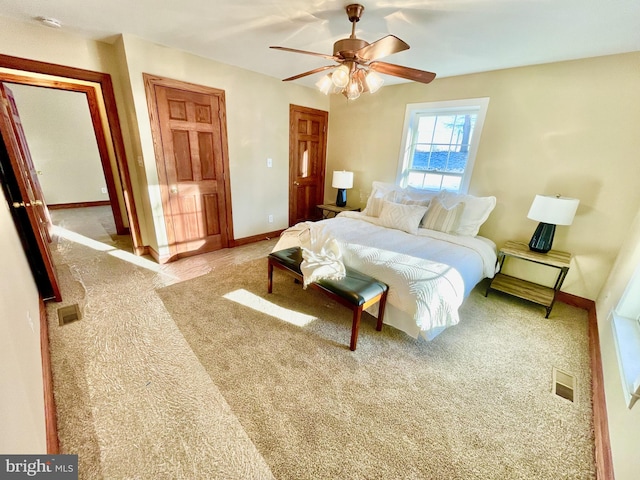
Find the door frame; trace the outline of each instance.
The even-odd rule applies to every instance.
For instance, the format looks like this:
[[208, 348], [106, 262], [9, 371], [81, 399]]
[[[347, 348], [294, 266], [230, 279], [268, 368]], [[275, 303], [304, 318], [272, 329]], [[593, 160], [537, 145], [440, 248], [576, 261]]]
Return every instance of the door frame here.
[[233, 221], [231, 199], [226, 111], [225, 91], [220, 89], [149, 74], [143, 72], [143, 77], [148, 106], [158, 179], [167, 235], [169, 254], [158, 259], [161, 264], [179, 258], [179, 253], [176, 246], [173, 228], [166, 220], [167, 216], [171, 211], [169, 186], [167, 182], [166, 167], [164, 159], [160, 120], [157, 113], [158, 109], [155, 87], [158, 86], [217, 96], [220, 102], [220, 124], [222, 140], [222, 158], [224, 191], [227, 237], [227, 245], [223, 245], [224, 249], [234, 244]]
[[[119, 234], [126, 234], [127, 232], [122, 221], [122, 213], [118, 199], [114, 173], [111, 164], [106, 133], [110, 132], [117, 172], [115, 173], [119, 179], [135, 255], [141, 255], [146, 252], [142, 242], [140, 228], [128, 166], [111, 77], [109, 74], [0, 54], [0, 67], [18, 71], [13, 73], [0, 72], [0, 81], [57, 89], [76, 91], [86, 93], [99, 151], [116, 226]], [[103, 119], [99, 107], [100, 99], [104, 105], [106, 119]], [[39, 76], [48, 75], [61, 78], [52, 79]], [[89, 82], [97, 85], [89, 85], [81, 82]], [[31, 77], [28, 73], [36, 74]]]
[[320, 197], [324, 200], [324, 190], [326, 178], [326, 160], [328, 137], [328, 122], [329, 112], [326, 111], [298, 105], [290, 104], [289, 109], [289, 226], [292, 226], [296, 222], [294, 209], [295, 201], [294, 197], [295, 193], [294, 183], [297, 177], [297, 172], [294, 171], [293, 166], [295, 162], [294, 153], [296, 150], [297, 138], [297, 129], [294, 123], [294, 112], [301, 112], [320, 116], [324, 117], [325, 124], [324, 141], [322, 148], [322, 163], [321, 180], [319, 185]]

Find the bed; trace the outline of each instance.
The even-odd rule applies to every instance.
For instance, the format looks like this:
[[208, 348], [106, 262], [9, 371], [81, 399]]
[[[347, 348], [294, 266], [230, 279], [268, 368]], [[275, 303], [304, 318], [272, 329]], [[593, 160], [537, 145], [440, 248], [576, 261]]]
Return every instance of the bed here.
[[[365, 210], [361, 212], [344, 212], [331, 219], [297, 224], [283, 232], [273, 251], [299, 245], [315, 259], [324, 255], [388, 284], [389, 292], [384, 322], [415, 338], [421, 336], [430, 341], [447, 328], [460, 322], [458, 310], [464, 300], [481, 280], [494, 275], [496, 267], [496, 247], [493, 241], [476, 234], [495, 206], [495, 197], [477, 197], [446, 192], [434, 193], [405, 189], [381, 182], [374, 182]], [[377, 305], [368, 312], [377, 316]]]

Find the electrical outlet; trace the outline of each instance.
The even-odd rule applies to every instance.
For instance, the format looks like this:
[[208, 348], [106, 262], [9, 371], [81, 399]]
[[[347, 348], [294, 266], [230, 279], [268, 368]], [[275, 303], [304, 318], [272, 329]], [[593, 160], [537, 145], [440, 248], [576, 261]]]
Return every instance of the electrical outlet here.
[[268, 216], [268, 221], [269, 223], [273, 223], [273, 215], [271, 214], [269, 215]]
[[272, 158], [267, 158], [267, 166], [268, 168], [272, 168], [273, 164]]
[[107, 193], [107, 189], [106, 187], [102, 187], [101, 190], [102, 193], [105, 194]]

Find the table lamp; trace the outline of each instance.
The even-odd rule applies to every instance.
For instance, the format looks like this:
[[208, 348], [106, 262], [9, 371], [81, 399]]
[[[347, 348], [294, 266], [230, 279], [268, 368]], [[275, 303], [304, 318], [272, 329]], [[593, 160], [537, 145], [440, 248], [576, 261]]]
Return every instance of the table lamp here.
[[573, 221], [579, 203], [578, 199], [563, 197], [559, 195], [552, 196], [536, 195], [529, 211], [527, 217], [533, 220], [540, 222], [533, 235], [529, 244], [530, 250], [542, 253], [547, 253], [551, 248], [555, 232], [556, 225], [571, 225]]
[[338, 189], [336, 200], [336, 206], [342, 207], [346, 206], [347, 200], [346, 189], [353, 188], [353, 172], [347, 171], [334, 171], [332, 179], [332, 187]]

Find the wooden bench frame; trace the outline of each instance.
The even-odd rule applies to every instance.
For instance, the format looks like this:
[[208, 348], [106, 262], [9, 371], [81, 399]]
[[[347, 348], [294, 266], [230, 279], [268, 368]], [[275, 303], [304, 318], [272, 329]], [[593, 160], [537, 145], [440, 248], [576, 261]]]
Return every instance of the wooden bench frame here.
[[[379, 302], [379, 311], [377, 321], [376, 330], [381, 332], [383, 323], [384, 314], [388, 292], [388, 288], [381, 293], [365, 302], [361, 305], [357, 305], [345, 299], [339, 295], [315, 282], [308, 285], [311, 287], [322, 292], [329, 297], [339, 303], [352, 310], [353, 314], [351, 338], [350, 343], [350, 350], [355, 351], [358, 338], [359, 328], [363, 310]], [[272, 257], [268, 257], [268, 293], [272, 293], [273, 285], [273, 270], [274, 266], [290, 275], [296, 280], [302, 284], [304, 276], [282, 264]]]

